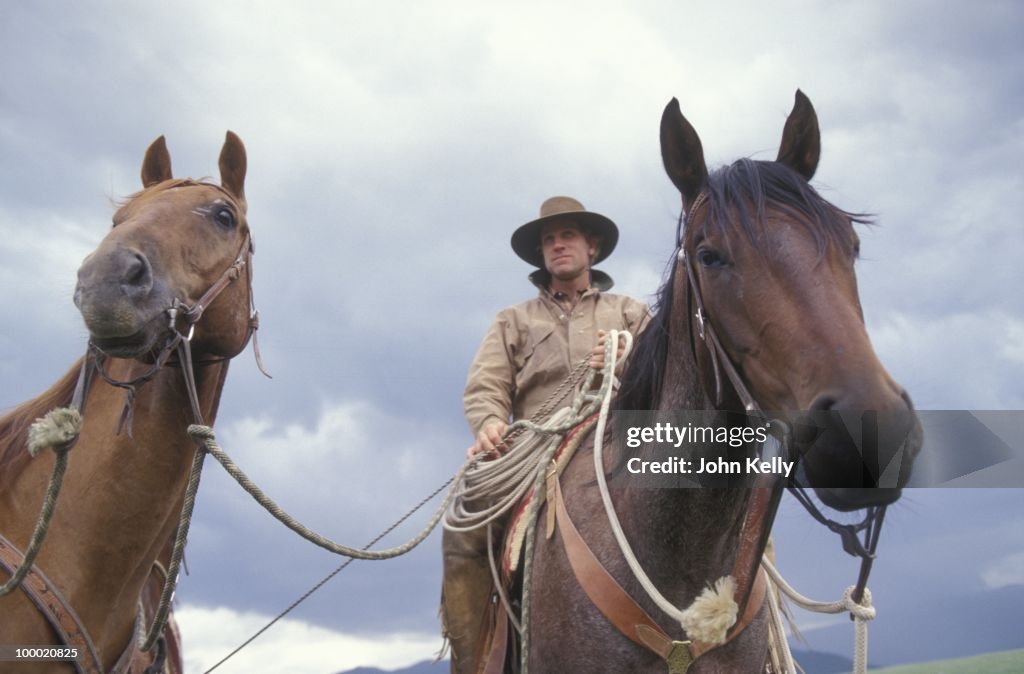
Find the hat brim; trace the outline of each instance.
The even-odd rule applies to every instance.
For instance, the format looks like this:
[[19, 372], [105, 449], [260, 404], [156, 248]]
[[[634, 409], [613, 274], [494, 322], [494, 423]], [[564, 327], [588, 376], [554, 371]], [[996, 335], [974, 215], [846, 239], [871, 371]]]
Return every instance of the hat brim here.
[[545, 216], [526, 223], [515, 230], [511, 238], [511, 247], [518, 256], [531, 265], [544, 269], [544, 262], [540, 239], [543, 226], [551, 222], [563, 220], [586, 226], [601, 240], [599, 253], [591, 265], [596, 265], [608, 257], [616, 246], [619, 234], [617, 226], [607, 217], [591, 211], [568, 211]]

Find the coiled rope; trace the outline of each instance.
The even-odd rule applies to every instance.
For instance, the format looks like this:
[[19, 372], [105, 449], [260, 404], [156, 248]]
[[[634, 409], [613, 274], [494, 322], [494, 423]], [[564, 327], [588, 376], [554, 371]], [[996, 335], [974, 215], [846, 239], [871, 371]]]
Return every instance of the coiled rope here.
[[[536, 496], [529, 502], [525, 517], [522, 607], [518, 628], [522, 641], [521, 673], [527, 674], [527, 655], [529, 651], [529, 625], [531, 601], [532, 562], [536, 523], [542, 502], [543, 487], [554, 456], [567, 432], [601, 409], [603, 403], [610, 402], [615, 386], [616, 356], [620, 338], [631, 344], [631, 335], [624, 331], [610, 331], [606, 340], [604, 367], [600, 371], [588, 366], [589, 358], [581, 362], [559, 388], [530, 420], [514, 421], [504, 439], [511, 451], [496, 459], [467, 466], [464, 479], [456, 481], [453, 491], [457, 496], [445, 517], [444, 527], [451, 531], [466, 532], [490, 525], [514, 507], [531, 488]], [[553, 406], [582, 378], [571, 404], [551, 413]], [[514, 625], [516, 621], [506, 598], [502, 597]], [[600, 388], [592, 391], [597, 376], [602, 377]]]

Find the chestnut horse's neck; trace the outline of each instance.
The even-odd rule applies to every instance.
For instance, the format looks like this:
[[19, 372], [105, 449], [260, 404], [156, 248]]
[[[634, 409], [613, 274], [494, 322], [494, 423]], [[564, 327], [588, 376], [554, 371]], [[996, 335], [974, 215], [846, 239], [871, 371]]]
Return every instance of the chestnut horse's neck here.
[[[36, 563], [59, 588], [92, 635], [108, 635], [95, 644], [106, 667], [112, 666], [131, 636], [138, 600], [143, 583], [176, 527], [185, 485], [196, 449], [185, 429], [193, 421], [181, 367], [167, 366], [136, 391], [131, 435], [114, 433], [125, 401], [125, 392], [95, 376], [86, 399], [81, 434], [69, 457], [68, 469], [48, 536]], [[0, 500], [0, 516], [6, 536], [18, 547], [26, 546], [54, 463], [49, 451], [28, 463]], [[4, 622], [0, 629], [0, 643], [44, 643], [48, 630], [41, 627], [35, 608], [19, 593], [0, 599], [0, 612], [21, 611], [25, 620]], [[227, 360], [196, 368], [196, 386], [202, 413], [207, 424], [213, 424], [228, 368]], [[111, 359], [105, 364], [108, 376], [123, 381], [139, 376], [148, 366], [131, 360]], [[25, 631], [11, 635], [3, 633], [19, 623]]]

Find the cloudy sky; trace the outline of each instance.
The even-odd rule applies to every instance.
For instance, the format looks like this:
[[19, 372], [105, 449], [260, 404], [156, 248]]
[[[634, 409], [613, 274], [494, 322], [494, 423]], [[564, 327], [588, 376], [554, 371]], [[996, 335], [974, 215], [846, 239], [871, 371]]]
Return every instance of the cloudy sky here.
[[[922, 409], [1023, 409], [1024, 405], [1024, 243], [1020, 215], [1024, 210], [1024, 7], [1014, 2], [603, 2], [401, 2], [207, 3], [13, 2], [0, 7], [0, 388], [0, 411], [36, 394], [64, 372], [85, 347], [86, 333], [71, 300], [76, 268], [109, 228], [113, 200], [138, 190], [141, 156], [151, 140], [165, 133], [177, 175], [213, 176], [225, 129], [237, 131], [249, 150], [249, 218], [257, 245], [255, 291], [262, 318], [261, 349], [273, 381], [262, 378], [248, 353], [233, 363], [218, 422], [220, 444], [286, 508], [337, 540], [361, 546], [455, 471], [470, 439], [461, 414], [461, 389], [476, 346], [497, 309], [531, 296], [526, 267], [508, 248], [508, 237], [549, 195], [568, 194], [618, 221], [623, 238], [605, 267], [621, 291], [647, 300], [656, 289], [671, 251], [680, 198], [661, 170], [657, 121], [673, 95], [700, 134], [710, 166], [744, 156], [772, 159], [797, 87], [810, 96], [821, 120], [823, 151], [815, 186], [846, 210], [877, 213], [880, 226], [862, 229], [861, 295], [876, 350]], [[210, 463], [203, 484], [178, 601], [190, 671], [202, 672], [339, 563], [289, 535]], [[439, 538], [407, 558], [380, 563], [357, 562], [222, 671], [331, 672], [362, 664], [395, 667], [431, 656], [438, 644]], [[874, 580], [876, 603], [907, 608], [950, 587], [979, 592], [1024, 587], [1024, 490], [963, 489], [914, 490], [888, 520]], [[853, 564], [788, 501], [778, 524], [782, 567], [810, 592], [834, 599], [853, 578]], [[914, 626], [885, 621], [884, 608], [872, 644], [895, 641]], [[817, 618], [802, 619], [812, 644]], [[394, 539], [411, 535], [425, 515]]]

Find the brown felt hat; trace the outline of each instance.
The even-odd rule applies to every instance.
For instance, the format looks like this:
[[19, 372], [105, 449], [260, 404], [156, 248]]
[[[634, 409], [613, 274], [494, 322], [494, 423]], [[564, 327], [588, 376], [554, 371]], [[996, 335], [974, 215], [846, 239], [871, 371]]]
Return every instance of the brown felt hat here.
[[515, 253], [523, 260], [539, 268], [544, 268], [544, 261], [541, 249], [541, 230], [545, 224], [559, 220], [565, 220], [576, 224], [600, 240], [599, 253], [591, 264], [596, 264], [607, 258], [615, 248], [619, 234], [617, 226], [606, 216], [586, 210], [580, 202], [570, 197], [562, 196], [555, 196], [544, 201], [540, 208], [540, 217], [521, 226], [512, 234], [511, 245]]

